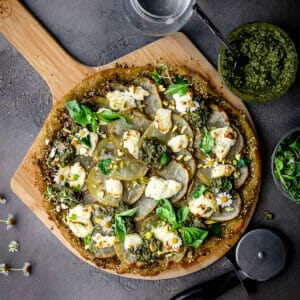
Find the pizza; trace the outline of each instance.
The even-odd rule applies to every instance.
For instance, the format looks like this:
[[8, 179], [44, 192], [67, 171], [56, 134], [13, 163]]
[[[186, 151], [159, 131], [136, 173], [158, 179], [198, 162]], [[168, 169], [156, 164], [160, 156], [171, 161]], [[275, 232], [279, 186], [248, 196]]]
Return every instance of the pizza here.
[[256, 134], [245, 115], [211, 89], [208, 82], [199, 75], [183, 67], [169, 67], [164, 65], [130, 68], [118, 68], [102, 71], [88, 78], [70, 92], [53, 107], [43, 127], [34, 157], [37, 182], [39, 189], [43, 195], [43, 204], [47, 212], [68, 242], [82, 258], [103, 269], [121, 274], [153, 276], [172, 268], [189, 268], [197, 270], [209, 265], [231, 248], [244, 231], [253, 213], [260, 189], [261, 165]]

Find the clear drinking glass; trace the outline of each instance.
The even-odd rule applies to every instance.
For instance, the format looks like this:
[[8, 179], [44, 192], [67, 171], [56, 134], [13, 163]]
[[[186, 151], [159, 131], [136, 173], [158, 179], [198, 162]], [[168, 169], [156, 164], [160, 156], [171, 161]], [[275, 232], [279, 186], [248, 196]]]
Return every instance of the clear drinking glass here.
[[193, 6], [196, 1], [194, 0], [122, 0], [122, 6], [126, 18], [131, 24], [144, 33], [154, 36], [164, 36], [170, 34], [179, 30], [182, 26], [188, 22], [193, 12]]

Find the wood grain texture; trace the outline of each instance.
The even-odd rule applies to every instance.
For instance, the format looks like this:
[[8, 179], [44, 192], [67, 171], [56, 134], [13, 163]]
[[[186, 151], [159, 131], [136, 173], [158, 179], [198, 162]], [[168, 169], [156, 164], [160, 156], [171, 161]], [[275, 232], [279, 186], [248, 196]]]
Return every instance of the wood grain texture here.
[[[219, 74], [214, 68], [184, 34], [177, 33], [161, 39], [106, 65], [94, 68], [85, 66], [77, 62], [66, 53], [17, 0], [7, 0], [11, 5], [11, 13], [4, 18], [0, 18], [0, 30], [4, 35], [40, 74], [50, 87], [54, 101], [58, 100], [77, 84], [89, 75], [104, 69], [112, 68], [117, 64], [122, 64], [138, 66], [143, 66], [147, 64], [153, 64], [164, 63], [168, 65], [182, 65], [199, 73], [208, 80], [215, 91], [240, 110], [244, 112], [246, 116], [253, 125], [252, 120], [243, 102], [235, 96], [223, 85]], [[25, 203], [67, 248], [82, 259], [75, 249], [71, 247], [54, 223], [50, 220], [42, 205], [42, 197], [35, 183], [35, 179], [31, 169], [32, 163], [32, 156], [37, 146], [36, 140], [11, 180], [11, 187], [18, 197]], [[162, 279], [182, 276], [199, 270], [199, 264], [194, 264], [187, 268], [181, 267], [167, 271], [153, 277], [145, 277], [125, 274], [125, 277], [149, 279]], [[201, 269], [216, 261], [229, 250], [224, 246], [220, 245], [220, 251], [202, 262]], [[254, 212], [255, 204], [250, 212], [249, 217], [244, 224], [241, 233], [245, 230]], [[237, 236], [229, 242], [233, 245], [237, 242]]]

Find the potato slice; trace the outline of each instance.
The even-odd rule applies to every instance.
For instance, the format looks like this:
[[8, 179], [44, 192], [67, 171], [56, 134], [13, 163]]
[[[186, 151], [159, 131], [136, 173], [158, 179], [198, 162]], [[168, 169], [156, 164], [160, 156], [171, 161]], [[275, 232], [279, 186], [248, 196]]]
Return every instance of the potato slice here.
[[241, 210], [242, 204], [242, 202], [239, 194], [235, 192], [232, 196], [233, 196], [232, 210], [228, 210], [227, 212], [227, 208], [221, 208], [219, 213], [214, 213], [209, 219], [220, 222], [228, 221], [237, 217], [239, 214]]
[[134, 181], [124, 181], [123, 184], [123, 195], [122, 199], [126, 204], [131, 205], [133, 204], [140, 199], [145, 190], [146, 184], [142, 184]]
[[131, 265], [135, 266], [140, 267], [146, 264], [146, 262], [140, 261], [138, 261], [135, 255], [128, 251], [124, 248], [124, 244], [120, 243], [116, 243], [114, 246], [115, 251], [118, 257], [121, 261], [123, 263], [130, 266]]
[[188, 171], [191, 179], [192, 178], [193, 178], [196, 172], [197, 165], [195, 159], [189, 151], [185, 149], [184, 149], [177, 153], [174, 153], [176, 160], [184, 165]]
[[107, 258], [115, 256], [116, 254], [114, 246], [109, 247], [99, 248], [95, 247], [95, 242], [93, 240], [93, 236], [97, 234], [99, 231], [96, 229], [95, 229], [91, 237], [92, 246], [94, 246], [93, 249], [95, 249], [93, 252], [97, 258]]
[[146, 166], [134, 159], [132, 159], [124, 155], [119, 156], [118, 150], [112, 142], [108, 139], [104, 139], [99, 142], [94, 152], [94, 157], [93, 155], [94, 160], [99, 161], [110, 158], [112, 162], [113, 167], [110, 174], [107, 176], [120, 180], [125, 180], [129, 181], [138, 179], [142, 177], [147, 173], [148, 169]]
[[209, 117], [207, 124], [210, 128], [213, 127], [225, 127], [230, 125], [230, 120], [225, 110], [222, 108], [214, 104], [211, 104], [209, 105], [212, 111]]
[[137, 79], [133, 82], [138, 86], [142, 86], [141, 87], [146, 90], [150, 93], [150, 95], [145, 97], [143, 101], [137, 101], [138, 105], [140, 104], [143, 108], [142, 107], [142, 111], [152, 119], [154, 119], [156, 111], [160, 108], [162, 108], [162, 101], [159, 93], [157, 89], [157, 87], [151, 79], [147, 78], [140, 78], [142, 79]]
[[138, 209], [134, 217], [135, 223], [144, 219], [155, 209], [157, 205], [157, 201], [144, 195], [135, 203], [134, 207], [138, 207]]
[[135, 111], [124, 113], [122, 114], [132, 121], [132, 124], [128, 124], [124, 123], [125, 122], [121, 120], [117, 120], [112, 123], [108, 125], [108, 133], [111, 140], [115, 145], [116, 147], [120, 149], [124, 152], [131, 156], [131, 155], [128, 151], [128, 149], [123, 147], [123, 133], [129, 130], [137, 130], [141, 135], [142, 136], [151, 123], [151, 122], [145, 115], [141, 113], [136, 110], [133, 110]]
[[235, 126], [232, 126], [232, 127], [235, 131], [237, 133], [236, 142], [231, 148], [227, 156], [229, 158], [234, 159], [237, 154], [241, 154], [244, 148], [245, 144], [243, 135], [240, 132]]
[[101, 171], [96, 167], [90, 171], [90, 172], [87, 179], [87, 187], [89, 192], [94, 199], [99, 203], [103, 205], [106, 205], [114, 207], [118, 207], [121, 200], [121, 197], [113, 197], [107, 194], [105, 184], [105, 180], [109, 178], [101, 173]]
[[240, 176], [234, 180], [234, 183], [235, 189], [239, 189], [246, 181], [249, 175], [249, 169], [246, 165], [246, 167], [244, 167], [238, 170], [240, 174]]
[[182, 198], [183, 198], [187, 191], [188, 187], [189, 180], [190, 178], [189, 173], [185, 166], [183, 164], [173, 160], [166, 166], [162, 169], [158, 171], [159, 176], [165, 179], [171, 179], [181, 183], [182, 187], [180, 191], [175, 195], [170, 198], [170, 200], [173, 204], [177, 202]]

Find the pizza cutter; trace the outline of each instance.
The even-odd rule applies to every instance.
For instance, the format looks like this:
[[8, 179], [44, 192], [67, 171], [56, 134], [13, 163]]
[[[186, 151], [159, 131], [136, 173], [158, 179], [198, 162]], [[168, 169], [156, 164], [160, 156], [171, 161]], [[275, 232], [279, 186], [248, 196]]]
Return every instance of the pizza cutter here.
[[239, 283], [243, 285], [248, 294], [247, 282], [260, 281], [265, 281], [275, 276], [283, 270], [286, 264], [287, 251], [286, 246], [282, 239], [273, 231], [269, 229], [255, 229], [244, 235], [237, 244], [234, 254], [234, 260], [227, 255], [228, 260], [232, 263], [234, 270], [209, 281], [186, 290], [172, 298], [172, 300], [209, 300], [214, 299], [235, 286]]

